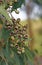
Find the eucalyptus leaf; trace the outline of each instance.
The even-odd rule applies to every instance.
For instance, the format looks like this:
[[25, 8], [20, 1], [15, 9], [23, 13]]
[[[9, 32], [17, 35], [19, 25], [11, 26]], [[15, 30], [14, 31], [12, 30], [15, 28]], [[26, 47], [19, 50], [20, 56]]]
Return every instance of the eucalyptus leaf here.
[[24, 5], [25, 0], [17, 0], [17, 2], [14, 2], [12, 6], [13, 6], [12, 9], [12, 11], [16, 9], [21, 7], [22, 5], [23, 3]]
[[6, 10], [5, 10], [3, 5], [0, 5], [0, 14], [2, 14], [7, 20], [11, 22], [11, 19], [8, 14]]

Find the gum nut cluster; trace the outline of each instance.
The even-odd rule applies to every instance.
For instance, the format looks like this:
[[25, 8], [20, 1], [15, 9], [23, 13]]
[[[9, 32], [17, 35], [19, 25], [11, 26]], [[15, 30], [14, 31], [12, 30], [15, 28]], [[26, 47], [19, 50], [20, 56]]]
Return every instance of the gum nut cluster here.
[[28, 35], [26, 31], [27, 27], [26, 25], [24, 26], [21, 25], [20, 22], [21, 21], [19, 17], [16, 21], [13, 17], [12, 22], [14, 24], [10, 24], [7, 20], [5, 23], [4, 29], [5, 28], [7, 30], [11, 31], [10, 34], [9, 38], [10, 44], [11, 49], [12, 48], [16, 48], [17, 49], [17, 53], [20, 54], [25, 52], [25, 41], [28, 40]]

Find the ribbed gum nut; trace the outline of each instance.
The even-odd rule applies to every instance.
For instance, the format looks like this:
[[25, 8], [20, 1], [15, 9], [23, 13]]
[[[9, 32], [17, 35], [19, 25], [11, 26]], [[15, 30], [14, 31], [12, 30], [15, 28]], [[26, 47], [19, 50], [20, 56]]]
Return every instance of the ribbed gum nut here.
[[4, 23], [7, 25], [9, 25], [9, 22]]
[[22, 53], [26, 52], [24, 51], [26, 50], [22, 50]]
[[20, 18], [19, 19], [18, 17], [17, 22], [20, 22]]
[[16, 52], [19, 54], [21, 54], [21, 52], [19, 51]]
[[14, 35], [14, 31], [13, 30], [10, 34], [10, 35]]
[[16, 42], [17, 44], [19, 42], [19, 38]]
[[10, 44], [11, 47], [13, 47], [13, 44]]
[[14, 2], [17, 2], [19, 0], [14, 0]]
[[14, 11], [16, 12], [14, 13], [19, 14], [19, 11], [17, 10]]
[[22, 47], [22, 53], [26, 52], [25, 51], [24, 47], [23, 49]]
[[11, 40], [15, 41], [14, 40], [14, 36], [11, 36]]

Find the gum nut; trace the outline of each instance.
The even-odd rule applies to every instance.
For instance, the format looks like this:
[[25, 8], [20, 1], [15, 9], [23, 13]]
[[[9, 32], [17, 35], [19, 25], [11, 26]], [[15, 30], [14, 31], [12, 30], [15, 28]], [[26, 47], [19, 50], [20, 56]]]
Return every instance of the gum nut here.
[[24, 31], [26, 31], [26, 28], [23, 28]]
[[19, 42], [19, 38], [16, 42], [18, 43]]
[[22, 53], [26, 52], [25, 51], [25, 48], [22, 48]]
[[8, 30], [11, 30], [11, 27], [7, 27]]
[[18, 35], [19, 38], [22, 36]]
[[22, 53], [26, 52], [24, 51], [26, 50], [22, 50]]
[[15, 21], [14, 17], [13, 19], [12, 17], [12, 21]]
[[17, 30], [17, 28], [14, 29]]
[[26, 33], [24, 36], [25, 37], [27, 37]]
[[20, 22], [20, 18], [19, 19], [18, 17], [17, 22]]
[[18, 29], [18, 26], [14, 27]]
[[14, 19], [11, 21], [14, 23], [17, 21]]
[[11, 40], [15, 41], [14, 40], [14, 36], [11, 36]]
[[24, 35], [27, 37], [28, 37], [28, 35]]
[[19, 14], [19, 11], [17, 10], [14, 11], [16, 12], [14, 13]]
[[14, 0], [14, 2], [17, 2], [19, 0]]
[[19, 51], [16, 52], [19, 54], [21, 54], [21, 52]]
[[22, 49], [18, 47], [18, 50], [21, 51]]
[[24, 41], [21, 42], [24, 43]]
[[22, 37], [21, 33], [20, 36], [21, 37]]
[[14, 31], [12, 31], [11, 34], [14, 34]]
[[24, 48], [23, 46], [22, 50], [26, 49]]
[[8, 28], [11, 28], [11, 26], [8, 26]]
[[4, 23], [7, 25], [10, 25], [9, 22]]
[[10, 44], [11, 47], [13, 47], [13, 44]]
[[27, 24], [26, 26], [23, 27], [26, 28], [27, 28]]
[[18, 44], [15, 44], [15, 47], [18, 48]]
[[22, 35], [21, 36], [22, 38]]

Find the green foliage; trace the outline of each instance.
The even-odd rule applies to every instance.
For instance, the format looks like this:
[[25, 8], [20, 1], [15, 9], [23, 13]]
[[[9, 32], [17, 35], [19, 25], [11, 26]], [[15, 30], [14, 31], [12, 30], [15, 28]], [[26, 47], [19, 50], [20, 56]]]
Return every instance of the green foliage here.
[[[5, 16], [6, 19], [11, 22], [11, 20], [7, 12], [7, 10], [11, 5], [12, 7], [11, 11], [16, 11], [16, 9], [21, 7], [21, 5], [26, 1], [24, 0], [17, 0], [17, 2], [14, 1], [16, 0], [8, 0], [10, 1], [6, 0], [2, 0], [2, 3], [0, 5], [0, 15], [1, 13], [4, 17]], [[0, 0], [0, 2], [1, 2], [1, 1]]]
[[42, 0], [32, 0], [37, 3], [37, 4], [42, 6]]
[[18, 1], [13, 3], [13, 5], [12, 10], [16, 9], [21, 7], [21, 6], [24, 2], [24, 0], [18, 0]]
[[[33, 52], [30, 51], [26, 45], [25, 47], [25, 41], [28, 40], [28, 37], [26, 33], [26, 26], [21, 26], [20, 22], [19, 24], [20, 19], [14, 20], [16, 19], [12, 19], [13, 24], [12, 24], [6, 20], [2, 25], [1, 33], [0, 36], [1, 36], [0, 39], [0, 65], [29, 65], [27, 64], [33, 65]], [[17, 33], [17, 31], [18, 31], [18, 32]]]
[[11, 22], [11, 20], [6, 10], [5, 10], [3, 5], [0, 5], [0, 14], [2, 14], [5, 18]]
[[12, 6], [12, 11], [15, 9], [20, 8], [23, 3], [24, 5], [25, 1], [26, 0], [3, 0], [3, 1], [5, 8], [6, 9], [10, 7], [8, 6]]
[[[29, 65], [27, 64], [32, 65], [34, 65], [33, 60], [34, 55], [33, 57], [34, 53], [30, 51], [26, 45], [25, 46], [26, 42], [24, 42], [28, 40], [28, 36], [26, 30], [27, 27], [26, 26], [22, 26], [20, 23], [20, 19], [19, 18], [16, 20], [13, 18], [11, 19], [8, 14], [7, 12], [7, 8], [10, 6], [10, 2], [12, 6], [12, 11], [15, 9], [20, 8], [18, 7], [22, 7], [21, 6], [24, 2], [24, 0], [17, 0], [17, 2], [14, 1], [13, 3], [13, 0], [2, 0], [0, 1], [1, 5], [0, 3], [0, 26], [2, 23], [2, 27], [0, 29], [0, 65]], [[2, 4], [1, 2], [2, 1]]]

